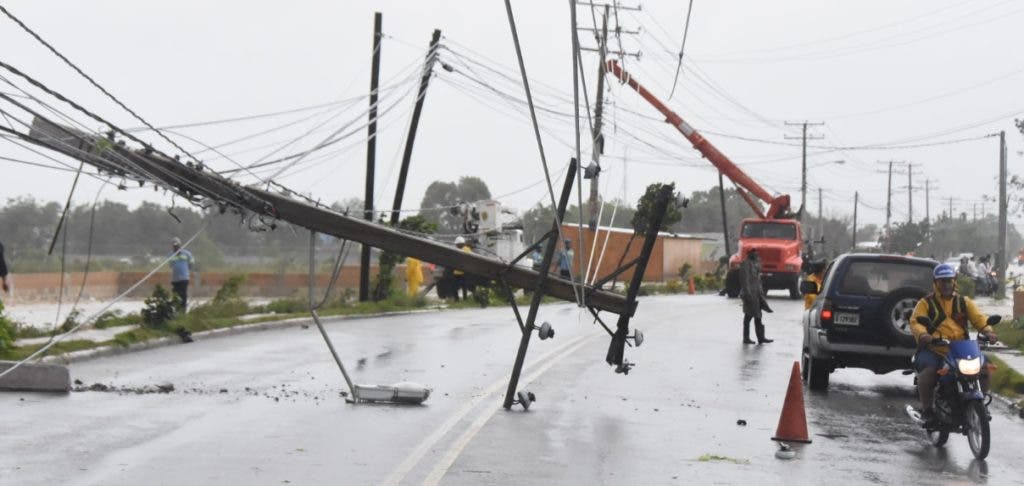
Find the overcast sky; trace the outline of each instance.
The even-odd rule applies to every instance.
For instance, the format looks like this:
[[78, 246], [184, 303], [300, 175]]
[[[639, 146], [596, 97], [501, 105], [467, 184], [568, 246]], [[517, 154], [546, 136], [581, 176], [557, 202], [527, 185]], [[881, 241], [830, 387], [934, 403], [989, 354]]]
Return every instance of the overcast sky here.
[[[538, 149], [528, 115], [503, 1], [176, 1], [3, 1], [3, 5], [150, 123], [164, 127], [317, 106], [321, 107], [238, 122], [177, 128], [167, 133], [216, 169], [225, 170], [307, 150], [335, 133], [339, 141], [290, 166], [278, 164], [256, 173], [326, 201], [362, 197], [366, 150], [366, 110], [374, 10], [383, 13], [381, 132], [377, 160], [377, 205], [390, 207], [419, 72], [432, 30], [444, 32], [440, 60], [453, 70], [436, 68], [427, 96], [412, 161], [405, 207], [416, 207], [430, 181], [480, 176], [504, 203], [522, 210], [548, 198]], [[1012, 122], [1024, 116], [1024, 62], [1018, 52], [1024, 41], [1024, 5], [1010, 0], [872, 1], [862, 2], [695, 0], [682, 70], [668, 104], [772, 193], [788, 193], [800, 205], [800, 152], [799, 129], [784, 122], [825, 122], [808, 130], [823, 137], [809, 142], [809, 203], [816, 213], [818, 187], [823, 189], [825, 214], [852, 215], [854, 190], [861, 194], [860, 223], [883, 223], [887, 180], [880, 162], [893, 159], [913, 164], [915, 188], [930, 180], [932, 216], [947, 208], [952, 196], [955, 212], [981, 210], [984, 197], [997, 195], [998, 137], [944, 144], [1006, 130], [1011, 174], [1019, 171], [1023, 138]], [[673, 181], [684, 193], [717, 185], [717, 173], [657, 112], [625, 86], [611, 82], [606, 91], [607, 143], [601, 194], [634, 202], [649, 183]], [[571, 38], [569, 2], [513, 1], [526, 64], [538, 106], [547, 159], [553, 175], [560, 175], [574, 150]], [[625, 30], [611, 39], [611, 49], [643, 54], [624, 58], [626, 69], [666, 101], [672, 91], [687, 5], [685, 0], [641, 2], [642, 11], [622, 10], [609, 22]], [[1, 58], [123, 127], [141, 126], [7, 18], [0, 18]], [[30, 195], [43, 200], [64, 200], [74, 174], [1, 160], [4, 175], [0, 198]], [[143, 200], [170, 203], [170, 196], [147, 189], [103, 192], [104, 197], [134, 205]], [[906, 220], [908, 211], [905, 165], [894, 179], [893, 219]], [[55, 165], [52, 161], [0, 139], [0, 156]], [[597, 56], [585, 51], [583, 72], [591, 104], [595, 94]], [[40, 94], [5, 71], [1, 92]], [[101, 183], [86, 178], [74, 198], [81, 203], [93, 200]], [[594, 27], [591, 7], [577, 8], [580, 27]], [[924, 216], [925, 193], [914, 194], [914, 219]], [[589, 154], [588, 120], [582, 107], [583, 154]], [[39, 97], [70, 116], [74, 112], [54, 99]], [[154, 133], [141, 131], [138, 136], [168, 148]], [[74, 115], [87, 129], [103, 129], [99, 123]], [[862, 149], [879, 145], [926, 145], [914, 148]], [[583, 31], [581, 45], [595, 46], [592, 34]], [[256, 182], [254, 175], [238, 173], [239, 181]], [[204, 147], [214, 146], [231, 161]]]

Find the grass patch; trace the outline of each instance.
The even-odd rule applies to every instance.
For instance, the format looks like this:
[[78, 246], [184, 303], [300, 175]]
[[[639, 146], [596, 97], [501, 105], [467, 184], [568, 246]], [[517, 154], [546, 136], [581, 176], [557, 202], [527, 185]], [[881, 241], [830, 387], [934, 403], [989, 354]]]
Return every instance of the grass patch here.
[[999, 340], [1009, 347], [1019, 349], [1024, 351], [1024, 317], [1008, 322], [1004, 321], [1004, 324], [998, 325], [994, 328], [999, 337]]
[[701, 456], [697, 459], [700, 462], [730, 462], [736, 464], [749, 464], [750, 462], [744, 459], [738, 459], [729, 457], [706, 453]]
[[997, 357], [986, 355], [988, 359], [998, 367], [994, 373], [990, 378], [990, 384], [992, 391], [1001, 395], [1015, 400], [1019, 400], [1024, 397], [1024, 376], [1010, 367], [1003, 361]]
[[[57, 355], [111, 344], [114, 341], [99, 342], [95, 342], [87, 340], [66, 340], [58, 343], [47, 350], [42, 356]], [[19, 361], [26, 358], [46, 344], [44, 343], [22, 346], [17, 346], [0, 352], [0, 359], [15, 361]]]
[[104, 329], [108, 328], [139, 324], [143, 322], [141, 315], [137, 313], [125, 314], [123, 312], [114, 310], [105, 312], [96, 318], [92, 326], [97, 329]]

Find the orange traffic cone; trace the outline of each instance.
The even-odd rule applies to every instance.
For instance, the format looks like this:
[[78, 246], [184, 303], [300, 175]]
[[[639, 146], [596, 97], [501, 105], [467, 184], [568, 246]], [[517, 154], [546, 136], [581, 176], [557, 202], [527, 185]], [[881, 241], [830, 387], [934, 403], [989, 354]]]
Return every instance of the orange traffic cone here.
[[808, 434], [804, 404], [799, 362], [794, 362], [781, 416], [775, 435], [772, 439], [777, 441], [811, 443]]
[[693, 295], [694, 295], [696, 291], [694, 277], [690, 275], [688, 282], [688, 294]]

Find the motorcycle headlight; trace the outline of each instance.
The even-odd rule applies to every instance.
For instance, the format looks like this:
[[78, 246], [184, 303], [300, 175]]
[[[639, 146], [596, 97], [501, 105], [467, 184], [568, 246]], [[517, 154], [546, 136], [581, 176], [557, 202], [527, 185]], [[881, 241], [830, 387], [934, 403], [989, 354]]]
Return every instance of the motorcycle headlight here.
[[960, 359], [957, 363], [959, 371], [962, 375], [975, 375], [979, 373], [981, 368], [981, 361], [980, 357], [970, 359]]

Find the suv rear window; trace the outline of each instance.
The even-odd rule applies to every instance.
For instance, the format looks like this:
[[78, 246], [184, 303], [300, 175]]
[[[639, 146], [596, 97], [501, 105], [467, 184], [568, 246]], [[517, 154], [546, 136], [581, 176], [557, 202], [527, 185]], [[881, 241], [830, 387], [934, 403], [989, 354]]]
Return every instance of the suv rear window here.
[[796, 240], [796, 228], [794, 224], [778, 223], [766, 223], [749, 223], [743, 226], [742, 231], [742, 236], [749, 238], [764, 238], [790, 240]]
[[889, 261], [857, 261], [850, 264], [838, 289], [839, 294], [853, 295], [880, 296], [899, 288], [908, 287], [915, 287], [928, 292], [932, 287], [932, 268], [928, 266]]

